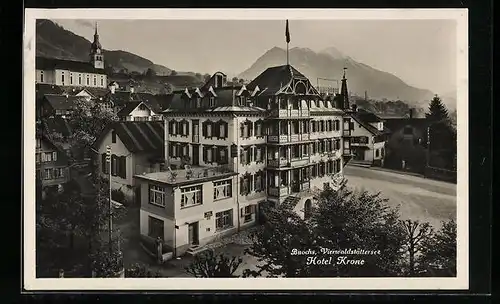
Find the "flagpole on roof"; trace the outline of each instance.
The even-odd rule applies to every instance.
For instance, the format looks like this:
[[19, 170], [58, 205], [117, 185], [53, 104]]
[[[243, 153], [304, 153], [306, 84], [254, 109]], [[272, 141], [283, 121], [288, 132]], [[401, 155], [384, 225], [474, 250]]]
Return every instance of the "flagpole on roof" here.
[[285, 34], [287, 46], [286, 56], [287, 54], [287, 67], [289, 64], [289, 46], [290, 38], [289, 27], [288, 18], [286, 21], [286, 29]]

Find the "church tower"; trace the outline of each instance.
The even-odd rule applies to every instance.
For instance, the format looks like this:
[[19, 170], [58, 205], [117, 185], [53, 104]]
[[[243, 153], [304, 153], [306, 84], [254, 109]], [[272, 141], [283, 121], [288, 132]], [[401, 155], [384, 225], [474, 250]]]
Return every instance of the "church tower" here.
[[349, 109], [350, 105], [349, 104], [349, 95], [347, 87], [346, 70], [348, 68], [344, 68], [343, 79], [342, 77], [341, 84], [341, 93], [340, 91], [341, 99], [341, 105], [342, 109]]
[[97, 22], [95, 28], [94, 40], [91, 45], [90, 52], [90, 61], [96, 69], [104, 69], [104, 59], [102, 47], [99, 41], [99, 36], [97, 26]]

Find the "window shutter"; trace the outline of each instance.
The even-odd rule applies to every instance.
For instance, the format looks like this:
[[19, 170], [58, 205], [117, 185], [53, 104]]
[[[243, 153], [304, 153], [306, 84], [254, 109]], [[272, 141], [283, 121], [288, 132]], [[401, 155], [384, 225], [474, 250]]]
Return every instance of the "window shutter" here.
[[223, 123], [224, 133], [224, 138], [228, 138], [228, 123], [226, 122]]
[[[107, 173], [106, 170], [107, 166], [106, 165], [106, 153], [102, 153], [101, 155], [101, 159], [102, 173], [106, 174]], [[43, 154], [42, 152], [42, 156], [43, 158]]]
[[125, 156], [120, 157], [122, 158], [122, 178], [126, 179], [127, 177], [127, 172], [126, 167], [127, 169], [126, 163], [127, 165], [126, 159], [128, 158]]
[[185, 122], [186, 126], [186, 135], [187, 137], [190, 133], [189, 128], [190, 130], [189, 122], [187, 121]]
[[250, 121], [248, 121], [248, 125], [249, 123], [248, 127], [249, 137], [252, 137], [254, 134], [254, 123]]
[[241, 138], [245, 137], [244, 130], [244, 123], [241, 123], [240, 126], [240, 137], [243, 137]]
[[207, 148], [205, 147], [203, 147], [203, 161], [206, 162], [207, 160]]
[[240, 217], [244, 217], [245, 213], [244, 212], [244, 208], [241, 208], [240, 211]]

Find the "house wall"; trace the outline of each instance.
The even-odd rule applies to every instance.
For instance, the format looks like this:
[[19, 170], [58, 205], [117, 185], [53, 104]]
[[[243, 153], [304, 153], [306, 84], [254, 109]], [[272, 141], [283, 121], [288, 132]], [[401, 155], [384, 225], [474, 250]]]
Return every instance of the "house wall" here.
[[[52, 186], [67, 183], [70, 179], [70, 171], [66, 157], [63, 152], [56, 149], [50, 144], [43, 140], [39, 140], [39, 147], [36, 148], [35, 153], [35, 159], [37, 173], [41, 178], [42, 182], [42, 186]], [[62, 169], [62, 176], [58, 178], [47, 178], [44, 170], [51, 170], [58, 168]], [[56, 161], [42, 161], [41, 153], [52, 153], [56, 151]]]
[[[240, 209], [244, 207], [238, 204], [236, 192], [237, 176], [221, 179], [216, 181], [226, 180], [230, 179], [232, 184], [232, 197], [214, 201], [214, 181], [210, 181], [201, 183], [194, 183], [185, 187], [202, 186], [202, 204], [198, 205], [181, 208], [182, 187], [174, 187], [155, 181], [138, 178], [138, 182], [141, 188], [141, 234], [148, 237], [149, 225], [148, 215], [163, 220], [164, 224], [165, 238], [165, 245], [172, 248], [177, 248], [177, 255], [181, 255], [192, 246], [189, 242], [189, 224], [198, 222], [198, 228], [199, 244], [202, 246], [214, 240], [219, 237], [230, 234], [238, 230], [238, 227], [243, 228], [250, 226], [255, 222], [255, 214], [252, 215], [252, 221], [244, 224], [241, 216]], [[165, 208], [149, 203], [149, 185], [162, 185], [165, 190], [165, 200], [166, 204]], [[231, 228], [221, 231], [216, 231], [216, 213], [227, 210], [232, 210], [233, 214], [233, 224]], [[212, 212], [211, 217], [205, 217], [205, 212]]]
[[[36, 70], [36, 83], [40, 83], [53, 84], [63, 86], [82, 86], [103, 88], [107, 88], [107, 75], [103, 74], [89, 73], [83, 73], [67, 70], [63, 70], [57, 69], [55, 70], [43, 70], [43, 83], [41, 78], [42, 70]], [[62, 80], [62, 76], [64, 73], [64, 83]], [[95, 86], [94, 83], [94, 75], [96, 79]], [[89, 81], [87, 85], [87, 77]]]
[[[368, 137], [368, 144], [366, 145], [360, 145], [352, 144], [352, 149], [358, 153], [364, 153], [364, 161], [366, 161], [373, 162], [374, 158], [374, 143], [373, 134], [356, 121], [356, 120], [352, 119], [352, 120], [354, 124], [354, 128], [351, 132], [351, 136], [353, 137], [364, 136]], [[358, 147], [367, 147], [365, 148], [356, 148]]]

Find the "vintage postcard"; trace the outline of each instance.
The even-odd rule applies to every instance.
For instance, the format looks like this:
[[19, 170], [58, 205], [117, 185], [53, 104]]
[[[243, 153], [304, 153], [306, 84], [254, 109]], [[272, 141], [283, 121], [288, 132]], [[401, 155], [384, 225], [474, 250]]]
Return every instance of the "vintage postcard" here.
[[151, 9], [138, 10], [116, 9], [26, 9], [25, 14], [24, 49], [24, 220], [24, 288], [29, 291], [46, 290], [426, 290], [468, 289], [468, 10], [417, 10]]

